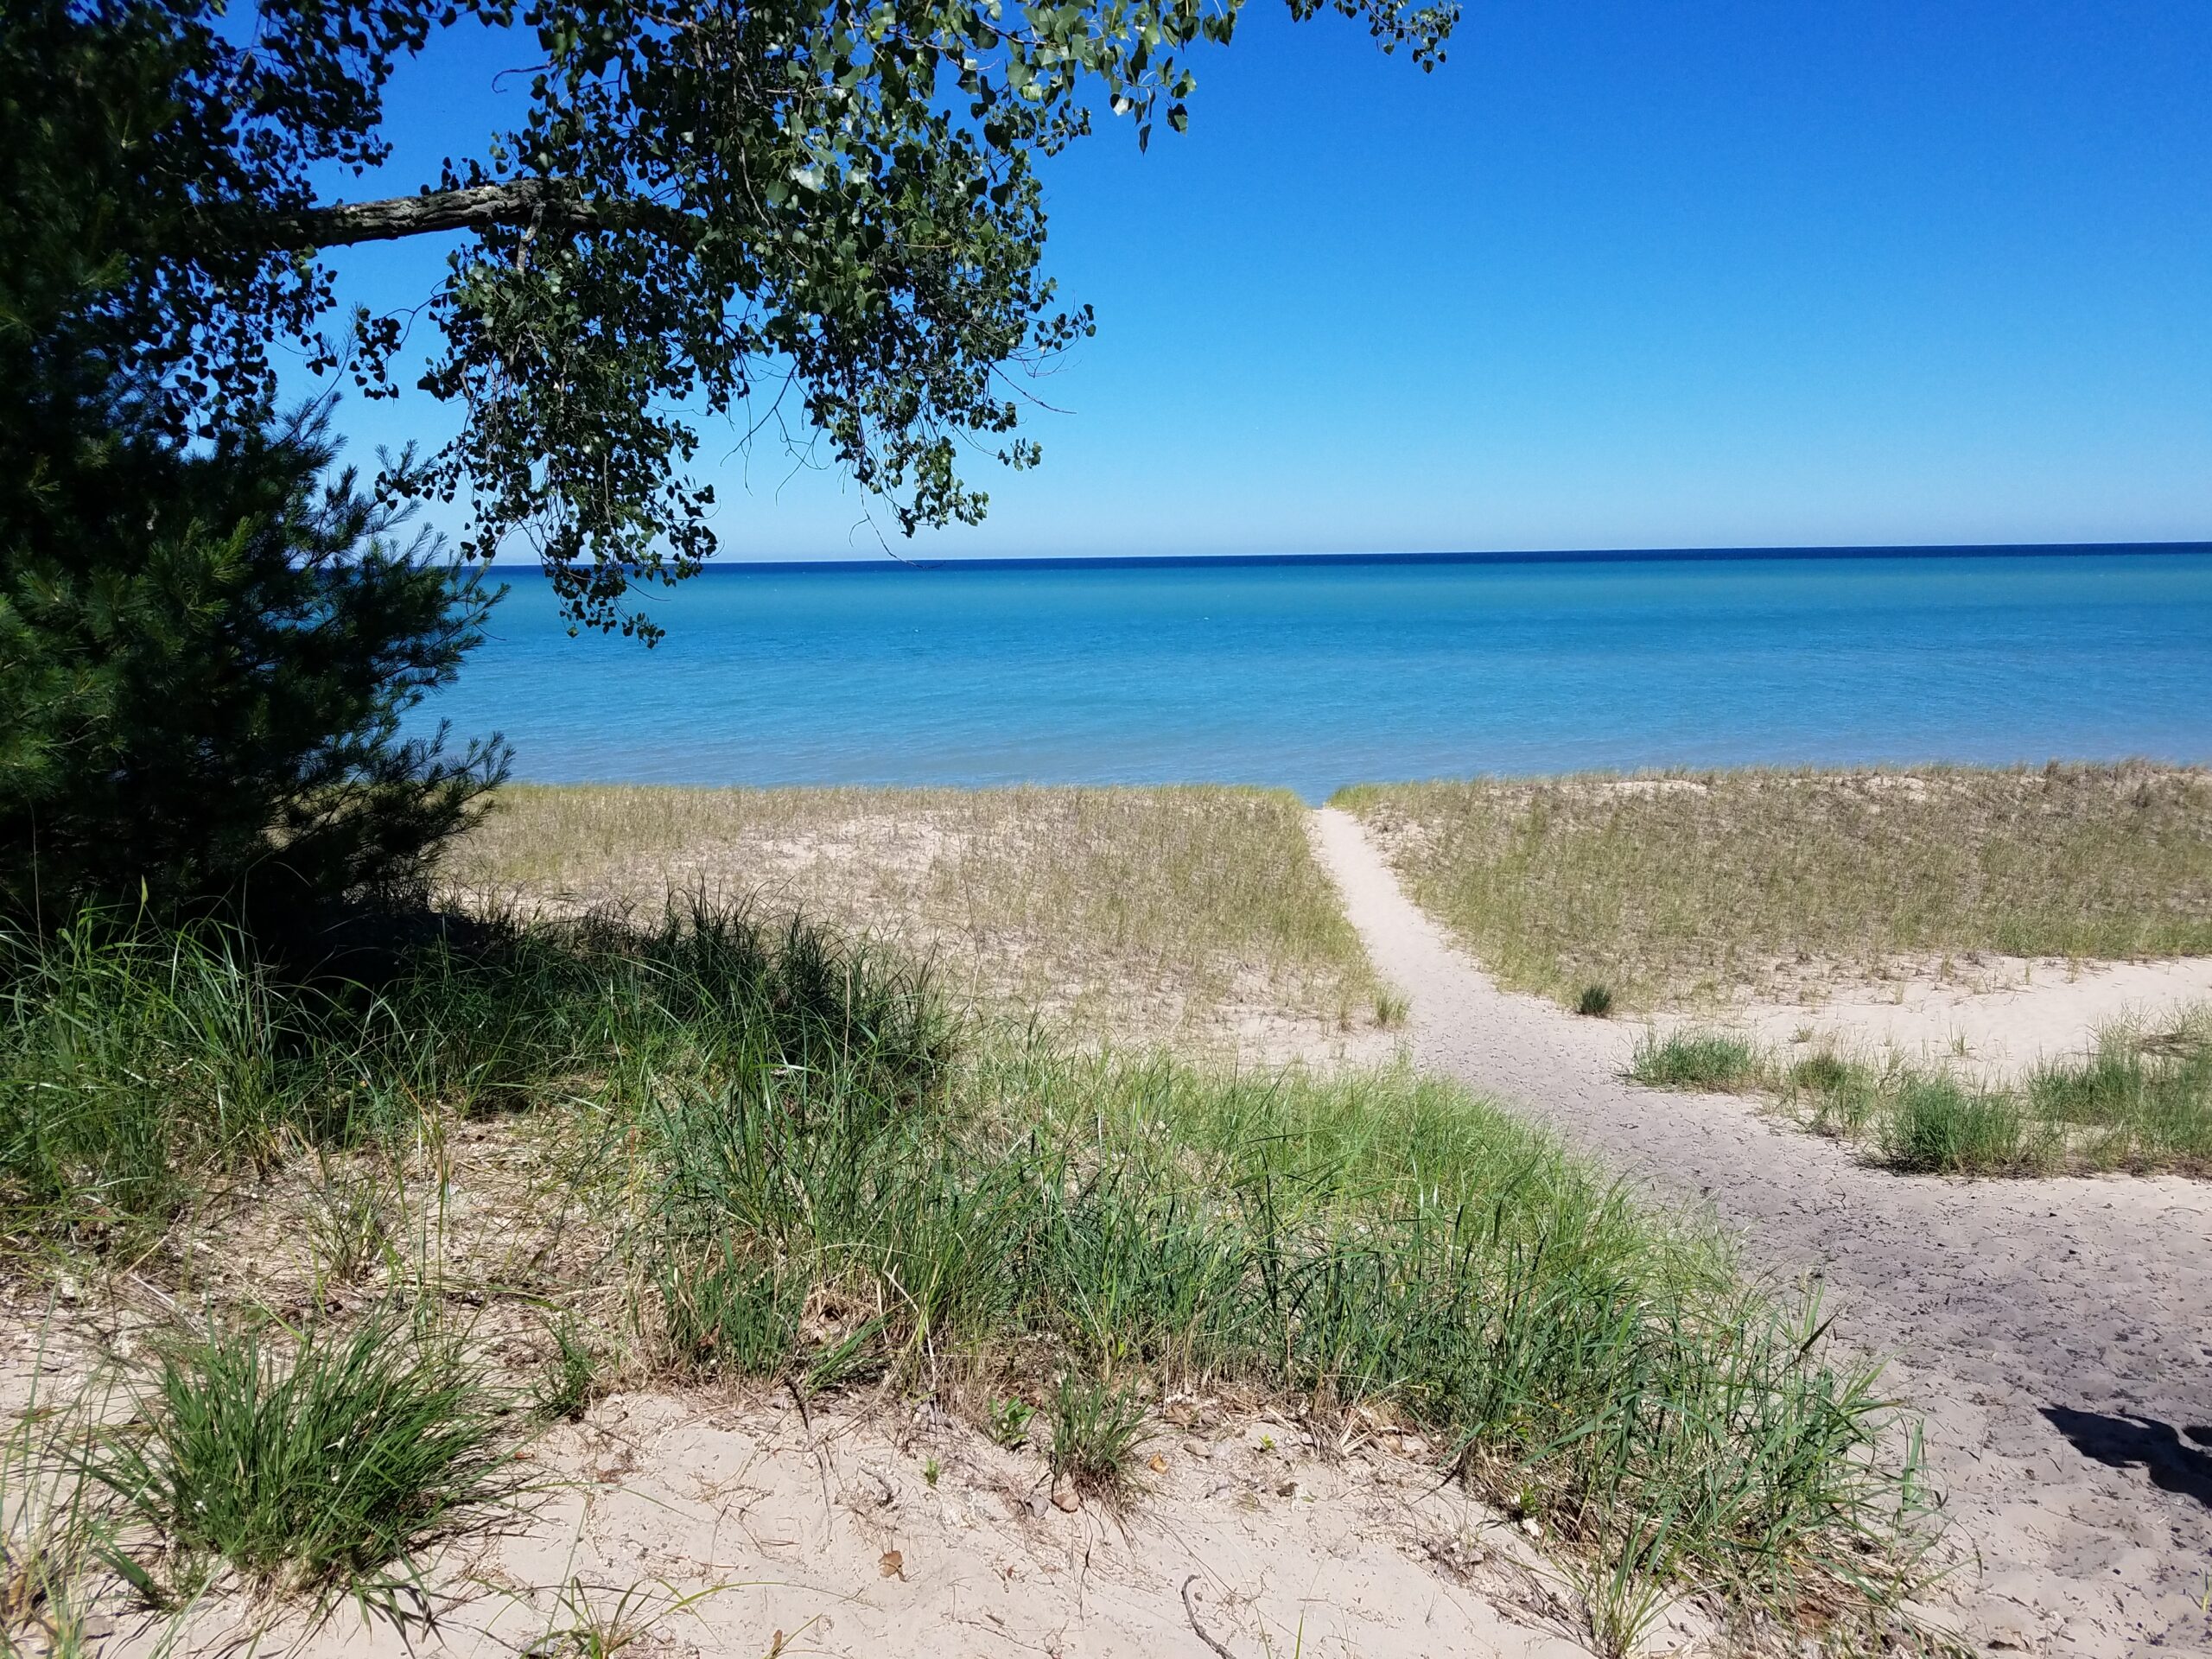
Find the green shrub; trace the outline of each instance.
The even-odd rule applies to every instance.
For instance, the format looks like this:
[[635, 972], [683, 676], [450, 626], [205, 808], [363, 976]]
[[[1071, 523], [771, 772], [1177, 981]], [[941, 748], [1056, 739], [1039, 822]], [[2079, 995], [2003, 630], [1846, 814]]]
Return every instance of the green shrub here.
[[1030, 1425], [1036, 1414], [1036, 1408], [1016, 1397], [988, 1401], [986, 1409], [986, 1431], [995, 1443], [1009, 1450], [1018, 1449], [1027, 1442]]
[[283, 929], [305, 907], [419, 880], [427, 860], [505, 772], [505, 751], [496, 741], [447, 755], [442, 738], [402, 739], [401, 714], [456, 673], [496, 595], [441, 558], [427, 538], [394, 547], [394, 520], [344, 474], [326, 477], [335, 450], [319, 416], [226, 436], [203, 454], [134, 430], [111, 410], [56, 408], [54, 421], [91, 423], [85, 432], [41, 435], [39, 487], [0, 491], [0, 915], [34, 928], [90, 903], [148, 906], [163, 917], [219, 902]]
[[1592, 983], [1584, 987], [1579, 994], [1576, 1003], [1576, 1013], [1583, 1016], [1602, 1018], [1610, 1017], [1614, 1005], [1614, 996], [1610, 988], [1602, 983]]

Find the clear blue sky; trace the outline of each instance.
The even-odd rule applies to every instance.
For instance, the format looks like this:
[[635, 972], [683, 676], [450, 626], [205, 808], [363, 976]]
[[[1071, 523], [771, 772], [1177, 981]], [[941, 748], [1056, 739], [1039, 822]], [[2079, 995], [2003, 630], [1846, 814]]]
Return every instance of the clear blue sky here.
[[[1541, 0], [1471, 4], [1444, 67], [1426, 76], [1336, 19], [1293, 26], [1273, 0], [1253, 0], [1233, 48], [1202, 55], [1191, 131], [1140, 153], [1119, 122], [1049, 168], [1052, 264], [1069, 296], [1096, 305], [1101, 330], [1042, 387], [1043, 469], [1015, 477], [976, 457], [994, 498], [988, 524], [905, 542], [856, 489], [770, 448], [736, 457], [723, 430], [707, 433], [726, 557], [942, 556], [2209, 538], [2212, 525], [2212, 8], [2201, 0], [1844, 0], [1841, 3]], [[499, 41], [452, 41], [395, 88], [393, 188], [411, 188], [500, 120]], [[439, 249], [360, 250], [342, 265], [351, 296], [391, 304], [429, 292]], [[357, 448], [448, 431], [450, 417], [416, 393], [392, 405], [340, 407]]]

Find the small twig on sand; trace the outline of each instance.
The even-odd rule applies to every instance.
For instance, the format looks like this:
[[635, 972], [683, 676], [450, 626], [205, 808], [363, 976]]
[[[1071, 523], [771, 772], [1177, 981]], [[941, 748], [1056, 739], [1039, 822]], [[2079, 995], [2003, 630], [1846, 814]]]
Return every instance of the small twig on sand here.
[[825, 1513], [825, 1524], [834, 1533], [835, 1510], [831, 1492], [830, 1472], [826, 1456], [812, 1429], [810, 1417], [804, 1394], [796, 1379], [787, 1379], [787, 1387], [799, 1413], [809, 1451], [812, 1455], [818, 1471]]
[[1185, 1578], [1181, 1589], [1181, 1597], [1192, 1627], [1201, 1641], [1221, 1659], [1235, 1659], [1235, 1656], [1227, 1647], [1210, 1635], [1200, 1622], [1192, 1596], [1192, 1587], [1198, 1580], [1199, 1575], [1194, 1573]]

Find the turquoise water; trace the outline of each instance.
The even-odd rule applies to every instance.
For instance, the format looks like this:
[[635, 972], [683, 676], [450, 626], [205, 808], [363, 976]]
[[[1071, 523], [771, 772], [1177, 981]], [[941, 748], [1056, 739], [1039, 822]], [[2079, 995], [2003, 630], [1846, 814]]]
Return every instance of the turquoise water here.
[[542, 578], [520, 577], [460, 684], [421, 712], [467, 734], [504, 729], [524, 779], [747, 784], [1231, 781], [1286, 785], [1315, 799], [1351, 781], [1599, 768], [2145, 757], [2212, 762], [2212, 552], [2081, 556], [1200, 567], [711, 570], [658, 603], [669, 637], [652, 652], [621, 639], [566, 637]]

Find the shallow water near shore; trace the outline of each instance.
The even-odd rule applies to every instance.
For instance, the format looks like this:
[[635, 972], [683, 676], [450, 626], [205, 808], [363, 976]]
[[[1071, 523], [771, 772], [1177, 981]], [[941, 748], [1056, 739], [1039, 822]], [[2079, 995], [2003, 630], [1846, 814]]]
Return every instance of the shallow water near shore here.
[[416, 731], [448, 717], [457, 736], [505, 732], [521, 779], [721, 785], [1235, 782], [1287, 786], [1314, 800], [1351, 781], [1589, 769], [2115, 759], [2212, 762], [2212, 551], [2023, 556], [1633, 560], [1563, 563], [1342, 563], [1012, 568], [878, 566], [799, 571], [717, 568], [651, 603], [668, 637], [652, 651], [622, 638], [568, 637], [542, 577], [520, 572], [460, 683], [410, 717]]

